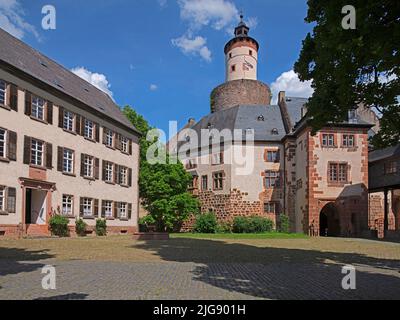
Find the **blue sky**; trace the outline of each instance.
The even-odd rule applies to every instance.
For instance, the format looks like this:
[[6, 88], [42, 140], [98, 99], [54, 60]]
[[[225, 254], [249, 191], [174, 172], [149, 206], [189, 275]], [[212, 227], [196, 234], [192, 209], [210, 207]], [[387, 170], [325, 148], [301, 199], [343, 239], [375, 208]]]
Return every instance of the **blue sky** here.
[[[252, 27], [250, 34], [260, 42], [259, 80], [272, 84], [274, 90], [286, 90], [290, 94], [298, 96], [309, 96], [311, 91], [309, 84], [301, 84], [291, 70], [299, 55], [302, 40], [311, 29], [304, 21], [307, 11], [306, 0], [86, 0], [82, 1], [68, 0], [0, 0], [0, 27], [9, 31], [36, 49], [70, 69], [74, 69], [89, 81], [112, 93], [113, 99], [120, 105], [130, 104], [153, 125], [166, 130], [169, 120], [177, 120], [182, 127], [190, 117], [198, 119], [209, 113], [209, 94], [213, 88], [224, 82], [224, 45], [232, 36], [233, 28], [238, 21], [239, 10], [243, 10], [247, 21]], [[41, 28], [42, 7], [48, 4], [54, 5], [57, 15], [57, 29], [46, 31]]]

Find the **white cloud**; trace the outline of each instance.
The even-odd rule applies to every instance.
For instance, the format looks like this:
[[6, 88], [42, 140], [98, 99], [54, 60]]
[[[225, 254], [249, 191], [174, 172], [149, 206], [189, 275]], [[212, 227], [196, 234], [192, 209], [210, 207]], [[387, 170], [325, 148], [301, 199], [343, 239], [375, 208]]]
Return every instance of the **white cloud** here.
[[235, 19], [236, 21], [240, 13], [233, 2], [226, 0], [177, 0], [181, 10], [180, 14], [183, 21], [188, 21], [192, 29], [200, 29], [205, 26], [211, 25], [215, 30], [220, 30], [231, 24]]
[[[185, 35], [171, 41], [173, 44], [181, 49], [184, 54], [193, 54], [199, 56], [209, 63], [212, 59], [212, 53], [208, 46], [205, 38], [201, 36], [193, 36], [206, 27], [210, 27], [218, 31], [223, 30], [232, 35], [234, 26], [237, 25], [239, 17], [239, 12], [235, 4], [230, 0], [177, 0], [180, 10], [180, 19], [188, 24], [188, 29]], [[254, 28], [257, 24], [257, 19], [251, 16], [246, 22], [250, 28]], [[196, 49], [190, 49], [194, 47]]]
[[151, 84], [150, 86], [150, 90], [153, 91], [157, 91], [158, 89], [158, 85], [154, 84]]
[[0, 0], [0, 27], [14, 36], [19, 39], [22, 39], [26, 33], [30, 33], [34, 35], [39, 42], [41, 39], [37, 31], [34, 26], [28, 23], [24, 19], [25, 13], [20, 3], [16, 0]]
[[314, 91], [314, 90], [311, 86], [312, 81], [301, 82], [298, 76], [294, 71], [295, 70], [291, 70], [283, 73], [271, 84], [271, 88], [273, 95], [274, 99], [273, 103], [276, 104], [279, 91], [286, 91], [287, 96], [307, 98], [311, 97]]
[[172, 44], [177, 47], [181, 49], [184, 54], [189, 55], [199, 56], [209, 63], [212, 59], [212, 54], [207, 45], [207, 40], [200, 36], [193, 38], [189, 36], [185, 35], [181, 37], [172, 40]]
[[113, 94], [111, 90], [110, 91], [111, 86], [105, 75], [97, 73], [94, 73], [90, 71], [83, 67], [78, 67], [71, 70], [71, 71], [78, 76], [96, 87], [107, 94], [112, 98]]
[[167, 0], [158, 0], [159, 5], [162, 9], [163, 8], [167, 6]]

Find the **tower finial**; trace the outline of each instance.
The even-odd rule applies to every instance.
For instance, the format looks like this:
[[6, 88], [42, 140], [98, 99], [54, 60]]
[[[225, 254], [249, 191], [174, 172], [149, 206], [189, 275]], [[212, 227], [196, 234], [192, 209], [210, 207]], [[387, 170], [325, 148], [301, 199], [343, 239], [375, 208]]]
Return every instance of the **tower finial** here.
[[240, 13], [240, 19], [241, 21], [239, 22], [243, 22], [244, 16], [243, 10], [241, 10]]

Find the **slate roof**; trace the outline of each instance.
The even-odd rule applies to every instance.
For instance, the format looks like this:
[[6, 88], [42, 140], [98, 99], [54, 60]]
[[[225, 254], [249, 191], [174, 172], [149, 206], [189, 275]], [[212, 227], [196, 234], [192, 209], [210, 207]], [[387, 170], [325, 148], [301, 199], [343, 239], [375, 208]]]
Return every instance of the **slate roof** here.
[[91, 108], [105, 116], [111, 118], [121, 124], [137, 133], [140, 133], [123, 114], [121, 110], [108, 95], [62, 66], [16, 38], [0, 28], [0, 61], [12, 66], [37, 79], [65, 94], [80, 101], [90, 108]]
[[[191, 129], [195, 130], [200, 138], [201, 136], [201, 129], [215, 129], [221, 131], [225, 129], [231, 130], [232, 133], [235, 130], [241, 130], [254, 129], [255, 141], [259, 141], [280, 142], [286, 133], [284, 127], [280, 111], [279, 106], [267, 105], [251, 106], [241, 105], [207, 115], [194, 125]], [[277, 130], [277, 134], [273, 134], [273, 130]]]
[[287, 110], [292, 124], [295, 125], [300, 121], [302, 117], [301, 115], [301, 111], [304, 105], [308, 102], [307, 98], [287, 97], [286, 100]]
[[387, 159], [398, 156], [400, 157], [400, 143], [399, 145], [392, 147], [391, 147], [384, 149], [376, 150], [369, 153], [369, 161], [370, 163], [375, 162], [382, 160]]

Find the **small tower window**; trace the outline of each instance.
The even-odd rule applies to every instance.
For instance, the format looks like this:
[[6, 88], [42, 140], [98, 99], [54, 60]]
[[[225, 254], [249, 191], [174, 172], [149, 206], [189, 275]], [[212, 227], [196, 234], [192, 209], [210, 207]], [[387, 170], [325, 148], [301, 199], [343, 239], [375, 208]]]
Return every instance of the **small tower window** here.
[[232, 65], [231, 67], [231, 71], [234, 72], [236, 71], [236, 65]]
[[232, 58], [232, 53], [229, 53], [229, 58]]
[[251, 50], [249, 50], [249, 55], [252, 56], [253, 56], [253, 51]]

